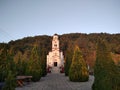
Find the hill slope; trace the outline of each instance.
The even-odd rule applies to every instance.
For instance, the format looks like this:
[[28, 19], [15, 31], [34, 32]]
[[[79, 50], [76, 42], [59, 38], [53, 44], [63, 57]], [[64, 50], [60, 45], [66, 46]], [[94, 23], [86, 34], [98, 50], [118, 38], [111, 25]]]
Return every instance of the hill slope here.
[[[99, 33], [84, 34], [82, 33], [69, 33], [71, 34], [67, 34], [59, 35], [60, 43], [60, 48], [64, 53], [64, 55], [66, 55], [66, 51], [67, 49], [71, 49], [77, 44], [81, 49], [83, 53], [84, 57], [86, 61], [90, 66], [91, 67], [95, 66], [94, 65], [94, 63], [96, 56], [96, 47], [98, 38], [102, 38], [105, 39], [106, 43], [107, 43], [109, 48], [110, 48], [110, 52], [112, 53], [113, 58], [116, 63], [120, 62], [120, 34], [115, 34]], [[52, 36], [48, 36], [44, 35], [42, 36], [28, 37], [14, 41], [11, 41], [7, 44], [1, 43], [0, 46], [0, 52], [3, 49], [4, 45], [7, 45], [10, 50], [14, 53], [14, 55], [19, 51], [23, 53], [21, 54], [24, 54], [32, 49], [33, 46], [36, 45], [38, 46], [40, 50], [43, 49], [48, 53], [51, 49], [51, 46]], [[28, 56], [29, 58], [29, 53]]]

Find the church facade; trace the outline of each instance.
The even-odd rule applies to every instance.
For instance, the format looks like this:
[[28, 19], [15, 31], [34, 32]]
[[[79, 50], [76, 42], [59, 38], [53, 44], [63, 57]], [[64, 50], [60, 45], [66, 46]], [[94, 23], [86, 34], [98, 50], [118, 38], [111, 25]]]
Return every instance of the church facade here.
[[64, 66], [64, 58], [63, 53], [64, 52], [60, 51], [59, 43], [59, 39], [57, 34], [54, 34], [52, 41], [52, 51], [48, 53], [47, 58], [47, 67], [53, 67], [51, 68], [58, 67], [58, 68]]

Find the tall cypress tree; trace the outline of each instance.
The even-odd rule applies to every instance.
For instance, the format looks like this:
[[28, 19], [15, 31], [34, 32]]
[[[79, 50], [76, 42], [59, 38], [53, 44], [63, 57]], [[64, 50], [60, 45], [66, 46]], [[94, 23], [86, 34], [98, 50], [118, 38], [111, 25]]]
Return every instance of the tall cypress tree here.
[[[15, 78], [16, 74], [16, 67], [13, 59], [13, 55], [8, 52], [8, 48], [4, 47], [4, 48], [0, 56], [0, 81], [5, 82], [5, 85], [3, 89], [6, 90], [15, 90], [16, 84]], [[14, 72], [14, 76], [13, 74]], [[14, 83], [13, 81], [14, 79]]]
[[46, 67], [46, 50], [42, 48], [40, 50], [40, 60], [42, 72], [42, 76], [45, 76], [47, 74]]
[[13, 55], [11, 54], [9, 54], [7, 46], [6, 45], [3, 49], [2, 53], [0, 55], [0, 81], [4, 81], [8, 74], [9, 69], [10, 70], [14, 72], [15, 73], [16, 73], [15, 62], [14, 64]]
[[41, 65], [40, 61], [40, 57], [39, 57], [38, 53], [37, 49], [38, 50], [36, 46], [34, 46], [32, 50], [30, 59], [28, 63], [30, 63], [28, 65], [28, 69], [27, 73], [28, 75], [32, 75], [33, 76], [32, 80], [35, 81], [39, 81], [41, 77], [42, 73]]
[[6, 63], [7, 57], [7, 53], [8, 55], [7, 49], [8, 48], [4, 47], [1, 54], [0, 55], [0, 82], [3, 82], [7, 74], [6, 73], [6, 67], [7, 61]]
[[67, 50], [65, 60], [65, 76], [68, 76], [69, 75], [69, 71], [72, 60], [73, 53], [72, 50], [68, 49]]
[[119, 83], [120, 85], [120, 81], [118, 80], [120, 80], [119, 76], [120, 77], [118, 72], [116, 71], [118, 71], [116, 67], [116, 66], [113, 61], [110, 53], [105, 42], [103, 40], [99, 40], [97, 48], [96, 62], [95, 63], [94, 74], [95, 78], [93, 86], [93, 90], [120, 90]]
[[15, 74], [12, 73], [14, 72], [10, 70], [9, 69], [8, 74], [5, 80], [5, 86], [1, 89], [4, 90], [15, 90], [16, 86], [16, 83]]
[[73, 55], [72, 61], [69, 72], [69, 77], [70, 81], [81, 82], [88, 81], [89, 75], [87, 65], [83, 57], [82, 53], [77, 45], [74, 50], [74, 54]]

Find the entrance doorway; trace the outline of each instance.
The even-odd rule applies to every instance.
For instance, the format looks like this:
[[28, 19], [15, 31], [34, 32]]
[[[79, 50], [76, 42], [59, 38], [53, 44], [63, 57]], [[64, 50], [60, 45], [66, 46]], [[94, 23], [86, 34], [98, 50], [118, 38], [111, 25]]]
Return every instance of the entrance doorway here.
[[57, 67], [57, 62], [54, 62], [54, 67]]

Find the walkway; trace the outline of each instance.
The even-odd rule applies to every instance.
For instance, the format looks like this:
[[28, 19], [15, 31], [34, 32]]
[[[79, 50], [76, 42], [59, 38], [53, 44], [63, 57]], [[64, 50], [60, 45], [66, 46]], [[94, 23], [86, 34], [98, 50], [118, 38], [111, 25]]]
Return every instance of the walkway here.
[[91, 76], [90, 77], [88, 82], [70, 82], [68, 78], [68, 76], [67, 78], [64, 74], [50, 73], [52, 74], [48, 74], [46, 77], [42, 77], [40, 81], [38, 82], [33, 82], [28, 85], [27, 85], [23, 87], [19, 87], [15, 89], [17, 90], [91, 90], [91, 88], [94, 78], [95, 77]]

